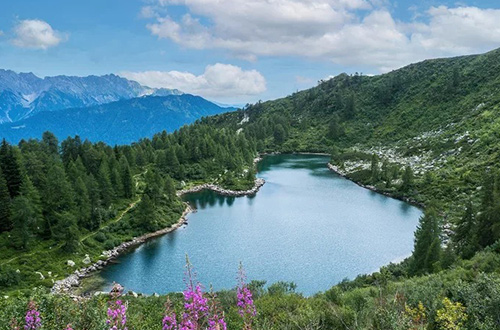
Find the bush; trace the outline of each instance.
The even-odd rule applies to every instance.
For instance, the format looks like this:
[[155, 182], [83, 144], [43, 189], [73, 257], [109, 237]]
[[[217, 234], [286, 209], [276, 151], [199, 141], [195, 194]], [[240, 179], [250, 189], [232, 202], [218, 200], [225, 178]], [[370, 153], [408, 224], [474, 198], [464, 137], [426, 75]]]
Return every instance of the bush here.
[[95, 240], [101, 243], [105, 242], [107, 238], [106, 234], [103, 233], [103, 232], [99, 232], [94, 236]]
[[7, 287], [12, 286], [18, 284], [21, 280], [21, 275], [13, 269], [9, 267], [5, 266], [0, 266], [0, 287]]

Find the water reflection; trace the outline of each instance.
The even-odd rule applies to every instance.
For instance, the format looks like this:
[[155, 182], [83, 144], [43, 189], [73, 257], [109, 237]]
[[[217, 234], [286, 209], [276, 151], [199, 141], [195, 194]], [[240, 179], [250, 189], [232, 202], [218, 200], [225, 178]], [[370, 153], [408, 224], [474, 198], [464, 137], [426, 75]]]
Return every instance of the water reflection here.
[[326, 289], [345, 278], [352, 278], [361, 273], [371, 272], [392, 261], [410, 254], [413, 247], [413, 233], [421, 213], [418, 209], [407, 204], [369, 191], [329, 171], [325, 166], [330, 157], [295, 155], [278, 155], [265, 158], [259, 165], [259, 175], [267, 181], [257, 195], [237, 198], [220, 196], [210, 190], [184, 196], [186, 200], [199, 210], [189, 215], [189, 225], [153, 241], [133, 253], [119, 257], [121, 263], [106, 268], [102, 273], [107, 282], [117, 281], [128, 289], [146, 293], [163, 293], [182, 290], [185, 256], [187, 252], [197, 271], [199, 280], [205, 284], [213, 283], [215, 290], [233, 287], [239, 261], [244, 263], [249, 279], [267, 280], [269, 284], [279, 281], [295, 281], [298, 285], [298, 290], [308, 295]]

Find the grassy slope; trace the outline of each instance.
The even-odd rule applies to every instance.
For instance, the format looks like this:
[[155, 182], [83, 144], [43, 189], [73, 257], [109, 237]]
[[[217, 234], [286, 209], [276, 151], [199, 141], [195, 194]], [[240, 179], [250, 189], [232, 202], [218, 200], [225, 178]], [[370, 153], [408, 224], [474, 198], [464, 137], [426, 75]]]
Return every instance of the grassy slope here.
[[[450, 214], [451, 221], [459, 214], [468, 195], [476, 196], [483, 172], [489, 167], [497, 166], [499, 157], [500, 111], [500, 50], [482, 55], [424, 61], [384, 75], [372, 77], [350, 77], [342, 75], [325, 82], [314, 88], [282, 99], [255, 105], [246, 110], [204, 119], [235, 130], [240, 128], [252, 135], [258, 126], [279, 120], [290, 126], [287, 138], [282, 144], [275, 143], [272, 131], [263, 133], [262, 151], [328, 151], [339, 148], [342, 154], [356, 149], [366, 154], [377, 153], [383, 158], [394, 154], [393, 162], [401, 165], [408, 164], [418, 170], [416, 189], [410, 193], [420, 200], [438, 199], [440, 207]], [[466, 329], [495, 329], [500, 323], [497, 306], [500, 295], [500, 265], [498, 247], [479, 253], [470, 261], [459, 261], [451, 268], [436, 274], [414, 278], [397, 277], [398, 267], [390, 266], [391, 272], [383, 271], [372, 276], [362, 276], [354, 281], [342, 283], [324, 294], [309, 298], [286, 292], [263, 292], [257, 303], [259, 310], [259, 329], [313, 329], [317, 328], [366, 329], [419, 329], [405, 310], [406, 305], [414, 308], [420, 300], [424, 303], [426, 323], [432, 329], [437, 327], [436, 318], [437, 310], [443, 307], [442, 298], [447, 296], [464, 304], [469, 318], [466, 324]], [[157, 323], [161, 318], [163, 298], [139, 298], [135, 305], [138, 310], [148, 305], [148, 316]], [[345, 132], [341, 137], [328, 138], [328, 126], [336, 114], [340, 119], [340, 124]], [[351, 94], [355, 101], [355, 116], [348, 116], [345, 105]], [[131, 322], [145, 322], [138, 311], [132, 310]], [[430, 181], [426, 181], [425, 172], [432, 173]], [[104, 305], [101, 310], [92, 311], [102, 316]], [[250, 118], [247, 123], [240, 123], [246, 117]], [[98, 304], [96, 298], [88, 304]]]

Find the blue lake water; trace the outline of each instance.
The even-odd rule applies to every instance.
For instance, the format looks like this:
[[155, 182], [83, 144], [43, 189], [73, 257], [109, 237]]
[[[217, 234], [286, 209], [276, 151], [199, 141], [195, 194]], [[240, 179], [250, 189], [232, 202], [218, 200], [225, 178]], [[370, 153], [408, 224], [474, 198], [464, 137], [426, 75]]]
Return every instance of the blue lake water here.
[[413, 246], [413, 234], [422, 211], [406, 203], [366, 190], [328, 170], [326, 166], [329, 157], [312, 155], [275, 155], [266, 157], [259, 164], [259, 175], [267, 182], [255, 196], [234, 198], [224, 197], [208, 191], [189, 195], [184, 198], [199, 210], [188, 216], [188, 225], [162, 237], [150, 241], [118, 259], [118, 263], [109, 266], [100, 273], [108, 284], [115, 280], [127, 289], [148, 294], [180, 291], [184, 289], [183, 277], [186, 253], [188, 254], [200, 281], [207, 287], [212, 284], [215, 290], [235, 287], [239, 261], [243, 263], [249, 280], [265, 280], [269, 283], [280, 281], [293, 281], [298, 285], [297, 290], [307, 295], [326, 290], [345, 278], [351, 279], [362, 273], [370, 273], [391, 262], [399, 261], [411, 254]]

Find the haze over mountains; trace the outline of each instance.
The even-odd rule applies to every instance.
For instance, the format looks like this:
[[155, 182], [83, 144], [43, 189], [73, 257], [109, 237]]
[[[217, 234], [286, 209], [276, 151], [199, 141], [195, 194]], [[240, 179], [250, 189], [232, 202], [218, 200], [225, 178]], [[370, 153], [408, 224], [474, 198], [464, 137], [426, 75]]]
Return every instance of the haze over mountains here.
[[133, 81], [114, 75], [80, 77], [62, 76], [40, 78], [31, 73], [16, 73], [11, 70], [0, 70], [0, 136], [13, 143], [17, 143], [22, 139], [39, 138], [44, 131], [49, 130], [61, 138], [77, 135], [93, 141], [102, 141], [112, 144], [130, 143], [144, 137], [149, 137], [162, 130], [172, 131], [203, 116], [213, 115], [235, 109], [217, 105], [200, 97], [182, 93], [177, 90], [149, 88]]
[[177, 90], [156, 89], [143, 86], [136, 82], [112, 74], [101, 76], [78, 77], [74, 76], [60, 76], [40, 78], [32, 73], [17, 73], [13, 71], [0, 69], [0, 123], [16, 121], [27, 118], [39, 112], [97, 105], [125, 99], [129, 99], [146, 95], [178, 95], [183, 93]]

